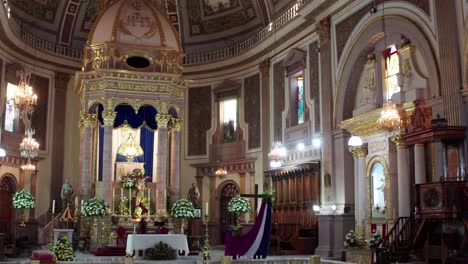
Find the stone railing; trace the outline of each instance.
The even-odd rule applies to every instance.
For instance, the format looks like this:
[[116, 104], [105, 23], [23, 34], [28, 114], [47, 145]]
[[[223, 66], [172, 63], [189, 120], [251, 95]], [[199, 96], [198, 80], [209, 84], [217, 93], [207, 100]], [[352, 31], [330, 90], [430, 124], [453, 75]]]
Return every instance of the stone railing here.
[[77, 49], [59, 45], [53, 42], [46, 40], [34, 35], [31, 33], [24, 30], [23, 26], [18, 23], [12, 16], [9, 20], [10, 22], [10, 26], [13, 31], [30, 47], [53, 54], [58, 56], [63, 57], [74, 60], [80, 60], [82, 53], [81, 49]]
[[267, 26], [247, 39], [228, 47], [220, 49], [198, 53], [187, 54], [184, 58], [184, 65], [188, 66], [200, 64], [206, 64], [218, 61], [241, 54], [250, 49], [256, 46], [279, 30], [291, 21], [298, 15], [300, 9], [310, 2], [312, 0], [298, 0], [295, 5], [292, 6]]
[[[184, 58], [184, 65], [188, 66], [193, 65], [212, 63], [244, 53], [248, 50], [255, 47], [296, 18], [300, 10], [312, 0], [297, 0], [296, 4], [287, 10], [267, 26], [250, 37], [243, 41], [236, 43], [229, 47], [205, 52], [188, 54]], [[82, 53], [81, 49], [72, 48], [60, 45], [50, 41], [41, 38], [31, 33], [24, 30], [23, 26], [10, 16], [9, 20], [11, 29], [28, 45], [33, 48], [37, 49], [62, 57], [77, 61], [81, 59]]]

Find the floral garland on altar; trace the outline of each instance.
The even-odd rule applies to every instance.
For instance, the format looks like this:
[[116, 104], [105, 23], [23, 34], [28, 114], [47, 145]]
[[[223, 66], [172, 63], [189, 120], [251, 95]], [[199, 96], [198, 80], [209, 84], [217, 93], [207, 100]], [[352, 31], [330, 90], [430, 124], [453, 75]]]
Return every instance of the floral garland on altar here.
[[62, 235], [59, 239], [56, 245], [54, 245], [51, 249], [58, 261], [74, 261], [73, 248], [66, 235]]
[[231, 199], [228, 204], [228, 211], [232, 213], [237, 213], [235, 214], [240, 215], [242, 213], [248, 213], [251, 211], [251, 207], [250, 203], [248, 199], [239, 195], [237, 195]]
[[344, 245], [346, 248], [357, 247], [358, 247], [358, 240], [356, 236], [356, 235], [353, 230], [351, 230], [346, 234], [345, 238]]
[[195, 216], [195, 210], [192, 203], [186, 199], [181, 199], [177, 201], [176, 201], [173, 206], [171, 210], [171, 213], [172, 217], [177, 218], [194, 218]]
[[97, 197], [93, 197], [85, 201], [83, 205], [82, 214], [86, 217], [103, 217], [107, 215], [108, 213], [108, 208], [107, 204], [104, 200]]
[[373, 234], [372, 233], [371, 237], [368, 242], [368, 247], [372, 249], [378, 247], [382, 242], [383, 241], [380, 233], [378, 232]]
[[18, 210], [24, 210], [31, 209], [35, 208], [35, 200], [32, 194], [29, 192], [23, 189], [20, 190], [13, 195], [12, 202], [13, 207]]

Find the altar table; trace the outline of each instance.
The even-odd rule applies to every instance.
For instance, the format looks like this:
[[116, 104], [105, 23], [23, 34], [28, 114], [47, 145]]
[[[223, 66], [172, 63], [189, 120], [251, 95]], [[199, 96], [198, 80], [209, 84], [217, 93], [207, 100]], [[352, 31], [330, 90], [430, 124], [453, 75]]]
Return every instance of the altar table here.
[[158, 243], [161, 241], [167, 244], [171, 247], [176, 250], [182, 250], [185, 252], [185, 256], [189, 254], [189, 249], [186, 236], [179, 234], [131, 234], [127, 236], [126, 255], [132, 255], [135, 250], [135, 258], [141, 258], [138, 253], [139, 250], [143, 250], [154, 247]]

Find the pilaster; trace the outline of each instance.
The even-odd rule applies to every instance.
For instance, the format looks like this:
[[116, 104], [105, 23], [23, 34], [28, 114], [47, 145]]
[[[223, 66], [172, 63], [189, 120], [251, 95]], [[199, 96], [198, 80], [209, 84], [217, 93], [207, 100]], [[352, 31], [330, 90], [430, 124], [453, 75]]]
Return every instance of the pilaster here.
[[180, 140], [181, 135], [180, 131], [184, 120], [177, 118], [172, 118], [172, 127], [171, 134], [172, 132], [171, 141], [171, 162], [170, 187], [174, 193], [174, 197], [170, 197], [174, 202], [180, 198], [180, 160], [181, 138]]

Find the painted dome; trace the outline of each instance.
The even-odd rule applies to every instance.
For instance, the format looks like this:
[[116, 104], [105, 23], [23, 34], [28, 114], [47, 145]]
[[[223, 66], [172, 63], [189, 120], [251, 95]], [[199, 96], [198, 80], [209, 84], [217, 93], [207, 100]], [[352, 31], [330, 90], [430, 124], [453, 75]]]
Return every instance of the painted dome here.
[[109, 5], [107, 9], [98, 16], [90, 35], [88, 39], [88, 45], [108, 44], [112, 43], [122, 45], [157, 47], [171, 49], [175, 51], [182, 52], [181, 44], [176, 30], [172, 25], [167, 16], [162, 13], [146, 0], [118, 0]]

